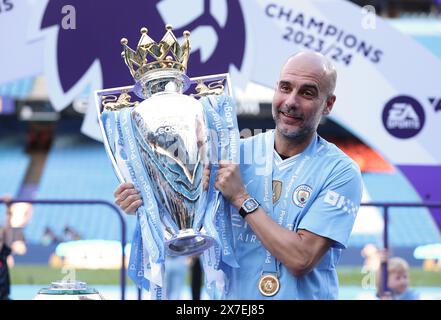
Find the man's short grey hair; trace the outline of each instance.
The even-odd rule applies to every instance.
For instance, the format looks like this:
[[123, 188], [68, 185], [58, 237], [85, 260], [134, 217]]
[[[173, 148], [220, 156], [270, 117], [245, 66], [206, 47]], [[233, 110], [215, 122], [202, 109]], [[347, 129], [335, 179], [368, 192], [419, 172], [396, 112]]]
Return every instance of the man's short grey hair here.
[[337, 72], [335, 67], [334, 65], [328, 58], [324, 57], [325, 59], [326, 76], [327, 76], [329, 80], [328, 89], [328, 96], [329, 96], [333, 95], [336, 87], [337, 76]]
[[303, 51], [299, 51], [292, 55], [286, 60], [285, 64], [292, 58], [300, 54], [308, 53], [312, 53], [320, 57], [323, 61], [325, 69], [326, 76], [329, 80], [328, 87], [328, 91], [327, 93], [328, 97], [332, 96], [334, 93], [336, 86], [337, 77], [337, 73], [336, 69], [334, 65], [327, 57], [322, 54], [315, 51], [305, 50]]

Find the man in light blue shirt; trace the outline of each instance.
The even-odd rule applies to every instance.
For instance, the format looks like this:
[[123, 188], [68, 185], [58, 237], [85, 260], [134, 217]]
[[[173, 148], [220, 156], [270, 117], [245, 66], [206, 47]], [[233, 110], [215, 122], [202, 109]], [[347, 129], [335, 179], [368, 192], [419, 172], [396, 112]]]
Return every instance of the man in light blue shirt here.
[[[338, 281], [336, 267], [342, 249], [346, 248], [360, 203], [362, 190], [360, 170], [354, 162], [333, 144], [329, 143], [317, 134], [317, 128], [322, 118], [330, 113], [335, 101], [336, 70], [323, 55], [312, 52], [302, 52], [289, 58], [282, 68], [273, 100], [272, 111], [276, 129], [241, 141], [241, 165], [225, 162], [220, 164], [215, 186], [233, 206], [232, 222], [235, 241], [235, 251], [240, 267], [233, 269], [226, 286], [225, 299], [336, 299], [338, 294]], [[126, 212], [133, 212], [141, 203], [131, 184], [122, 184], [115, 192], [116, 203]]]
[[341, 250], [346, 247], [361, 200], [362, 187], [360, 170], [354, 162], [334, 145], [321, 138], [316, 132], [322, 117], [330, 113], [336, 99], [334, 92], [336, 81], [336, 71], [330, 62], [319, 53], [303, 52], [289, 58], [282, 69], [273, 100], [272, 111], [277, 129], [241, 141], [241, 164], [221, 163], [215, 185], [231, 203], [237, 211], [232, 217], [235, 236], [235, 248], [240, 268], [234, 270], [225, 296], [230, 299], [336, 299], [338, 295], [338, 280], [335, 268], [340, 257]]
[[[242, 218], [236, 209], [232, 217], [235, 239], [235, 248], [240, 268], [234, 270], [226, 297], [233, 299], [336, 299], [338, 292], [338, 281], [335, 267], [339, 259], [341, 251], [346, 247], [359, 205], [361, 190], [358, 170], [352, 161], [334, 146], [315, 134], [307, 148], [301, 153], [283, 160], [276, 151], [270, 152], [272, 164], [270, 179], [266, 179], [259, 165], [241, 163], [240, 170], [243, 179], [246, 183], [246, 190], [248, 197], [252, 195], [259, 203], [266, 217], [272, 219], [261, 226], [251, 219], [251, 215], [259, 214], [258, 209]], [[279, 290], [273, 295], [264, 296], [258, 286], [261, 278], [266, 274], [274, 274], [279, 282]], [[242, 154], [247, 154], [245, 148], [258, 145], [260, 140], [274, 141], [274, 132], [269, 132], [244, 141]], [[266, 157], [262, 147], [253, 149], [255, 159]], [[266, 246], [260, 239], [259, 232], [269, 237], [265, 240], [271, 243]], [[271, 183], [272, 194], [264, 195], [267, 183]], [[274, 230], [272, 234], [266, 235], [267, 230], [272, 226]]]

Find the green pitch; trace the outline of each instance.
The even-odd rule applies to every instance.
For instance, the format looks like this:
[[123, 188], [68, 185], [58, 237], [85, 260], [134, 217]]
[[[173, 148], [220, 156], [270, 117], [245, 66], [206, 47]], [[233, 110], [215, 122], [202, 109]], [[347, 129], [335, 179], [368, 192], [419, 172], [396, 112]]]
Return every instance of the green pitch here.
[[[38, 284], [47, 285], [54, 281], [62, 279], [69, 275], [73, 276], [72, 270], [64, 270], [57, 268], [51, 268], [45, 265], [15, 265], [11, 270], [11, 280], [12, 284]], [[87, 282], [87, 284], [94, 285], [119, 284], [120, 274], [120, 270], [93, 270], [75, 269], [75, 279]], [[419, 268], [411, 268], [411, 286], [441, 286], [441, 272], [434, 272], [424, 271]], [[342, 266], [337, 269], [339, 276], [340, 285], [361, 285], [364, 277], [366, 277], [366, 273], [362, 273], [361, 268], [357, 267], [350, 267]], [[132, 281], [128, 279], [126, 284], [132, 284]]]

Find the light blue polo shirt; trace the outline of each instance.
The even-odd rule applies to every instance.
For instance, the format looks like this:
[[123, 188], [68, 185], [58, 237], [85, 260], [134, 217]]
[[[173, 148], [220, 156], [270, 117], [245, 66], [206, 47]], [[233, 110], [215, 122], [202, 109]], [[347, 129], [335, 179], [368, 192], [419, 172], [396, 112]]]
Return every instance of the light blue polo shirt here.
[[338, 299], [338, 279], [335, 267], [339, 260], [342, 249], [346, 248], [361, 200], [362, 186], [360, 170], [352, 160], [339, 149], [316, 134], [309, 145], [301, 154], [282, 160], [274, 149], [274, 131], [270, 131], [241, 141], [241, 174], [248, 193], [259, 201], [266, 212], [277, 222], [285, 228], [296, 231], [303, 229], [333, 240], [333, 244], [312, 271], [301, 277], [294, 277], [280, 262], [278, 265], [280, 289], [274, 297], [264, 297], [258, 289], [258, 283], [265, 266], [266, 250], [250, 227], [234, 208], [232, 217], [236, 256], [241, 268], [233, 269], [225, 299]]

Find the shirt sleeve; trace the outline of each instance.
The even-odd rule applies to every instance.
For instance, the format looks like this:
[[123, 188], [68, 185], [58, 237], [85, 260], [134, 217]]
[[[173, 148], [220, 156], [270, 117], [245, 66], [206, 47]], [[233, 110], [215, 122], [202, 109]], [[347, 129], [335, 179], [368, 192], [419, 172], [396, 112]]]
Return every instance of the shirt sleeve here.
[[313, 201], [300, 221], [297, 229], [304, 229], [324, 237], [334, 240], [333, 247], [340, 248], [346, 248], [355, 220], [360, 205], [362, 192], [362, 182], [360, 170], [356, 165], [351, 163], [343, 168], [335, 170], [333, 174], [331, 173], [317, 197]]

